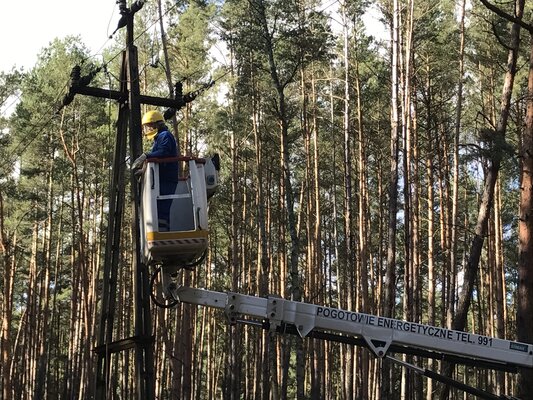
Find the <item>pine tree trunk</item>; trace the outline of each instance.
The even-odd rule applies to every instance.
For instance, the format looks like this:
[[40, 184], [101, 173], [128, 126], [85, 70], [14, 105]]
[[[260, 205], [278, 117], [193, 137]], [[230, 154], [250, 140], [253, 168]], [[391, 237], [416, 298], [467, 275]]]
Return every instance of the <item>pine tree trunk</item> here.
[[[168, 47], [167, 38], [164, 27], [163, 10], [161, 0], [157, 0], [157, 4], [159, 17], [160, 30], [161, 40], [164, 58], [165, 66], [165, 76], [166, 78], [170, 96], [174, 98], [174, 86], [172, 80], [171, 72], [170, 61], [168, 53]], [[177, 119], [175, 115], [172, 116], [173, 130], [176, 141], [177, 147], [178, 156], [181, 154], [180, 147], [180, 143], [178, 131], [178, 126]]]
[[[452, 330], [462, 330], [466, 329], [467, 318], [479, 266], [479, 262], [494, 199], [494, 192], [500, 166], [503, 149], [496, 146], [491, 153], [485, 173], [483, 191], [473, 238], [464, 272], [464, 281], [456, 313], [452, 323]], [[506, 73], [502, 92], [500, 113], [498, 123], [495, 131], [491, 133], [492, 145], [504, 142], [508, 119], [510, 110], [511, 98], [516, 68], [520, 38], [520, 26], [514, 22], [511, 29], [511, 36], [507, 63], [508, 69]], [[516, 0], [516, 14], [518, 19], [522, 18], [524, 7], [524, 0]], [[451, 376], [452, 368], [451, 364], [445, 363], [443, 367], [443, 375]], [[449, 388], [444, 386], [439, 399], [443, 400], [448, 397]]]
[[[317, 99], [314, 70], [311, 83], [312, 91], [312, 174], [311, 182], [315, 182], [312, 190], [314, 207], [312, 212], [314, 228], [312, 232], [313, 241], [312, 239], [313, 251], [312, 249], [313, 261], [311, 264], [312, 272], [315, 276], [314, 281], [317, 286], [319, 291], [316, 297], [319, 304], [324, 304], [325, 299], [324, 292], [324, 288], [325, 272], [323, 268], [323, 261], [321, 243], [322, 243], [321, 200], [320, 186], [321, 182], [319, 168], [319, 152], [318, 133], [319, 129]], [[315, 398], [319, 399], [324, 398], [325, 394], [324, 390], [325, 356], [324, 348], [325, 344], [321, 341], [314, 341], [313, 354], [315, 362], [315, 379], [314, 388]], [[317, 289], [312, 287], [313, 291]]]
[[[392, 61], [391, 68], [391, 120], [389, 184], [388, 191], [388, 215], [387, 238], [387, 251], [386, 272], [384, 286], [384, 292], [383, 315], [386, 317], [394, 317], [396, 290], [396, 240], [397, 222], [398, 168], [399, 136], [398, 95], [399, 89], [398, 66], [399, 44], [399, 17], [400, 11], [398, 0], [393, 0], [392, 21], [392, 26], [391, 33], [392, 37], [391, 46]], [[380, 392], [378, 398], [385, 398], [392, 396], [392, 374], [391, 364], [383, 362]]]
[[[459, 27], [460, 31], [459, 64], [459, 75], [457, 91], [457, 105], [455, 123], [455, 130], [453, 140], [453, 190], [451, 206], [452, 207], [451, 222], [451, 242], [450, 263], [452, 276], [456, 275], [457, 268], [458, 234], [458, 211], [459, 189], [459, 137], [461, 129], [462, 114], [463, 94], [464, 66], [465, 29], [465, 14], [466, 0], [461, 1], [460, 23]], [[448, 306], [451, 315], [454, 311], [455, 297], [448, 302]], [[452, 291], [452, 296], [454, 295], [454, 291]]]
[[[521, 145], [521, 181], [519, 231], [519, 249], [518, 272], [519, 276], [517, 314], [517, 340], [528, 343], [533, 343], [533, 219], [533, 33], [530, 33], [530, 50], [526, 123], [525, 128], [522, 132]], [[524, 368], [519, 371], [517, 395], [522, 398], [526, 398], [533, 393], [533, 370]]]
[[12, 253], [13, 249], [12, 244], [4, 225], [4, 200], [2, 192], [0, 190], [0, 251], [2, 254], [1, 274], [3, 277], [3, 289], [0, 308], [1, 312], [0, 314], [2, 319], [0, 337], [0, 349], [1, 355], [0, 362], [2, 394], [2, 399], [11, 400], [13, 392], [11, 377], [11, 368], [10, 368], [12, 356], [11, 328], [13, 312], [13, 296], [15, 269], [16, 264], [12, 260]]
[[[433, 177], [433, 158], [430, 156], [426, 157], [427, 193], [427, 218], [428, 222], [427, 241], [427, 257], [428, 279], [428, 293], [427, 297], [428, 307], [428, 324], [434, 326], [436, 323], [436, 275], [434, 257], [435, 252], [434, 245], [434, 197], [433, 186], [434, 182]], [[433, 380], [429, 379], [427, 383], [427, 391], [426, 400], [433, 400]], [[428, 137], [430, 138], [428, 142], [428, 155], [433, 154], [432, 147], [431, 132], [429, 131]], [[428, 362], [428, 369], [433, 370], [434, 362], [431, 358]], [[427, 113], [431, 115], [430, 103], [429, 101]]]
[[[412, 189], [414, 182], [412, 170], [413, 156], [413, 142], [414, 130], [412, 124], [412, 110], [411, 91], [413, 52], [412, 46], [413, 14], [414, 3], [409, 0], [406, 27], [404, 32], [405, 40], [405, 48], [403, 60], [401, 79], [403, 97], [402, 102], [402, 119], [401, 123], [403, 143], [403, 190], [404, 202], [403, 206], [404, 216], [404, 281], [403, 304], [403, 318], [408, 321], [414, 321], [414, 315], [413, 310], [415, 290], [414, 281], [416, 277], [413, 270], [414, 262], [414, 249], [412, 241], [414, 232], [413, 219], [413, 194]], [[405, 368], [402, 368], [402, 375], [401, 398], [405, 399], [408, 393], [415, 393], [413, 389], [413, 374]], [[413, 362], [412, 357], [403, 356], [404, 361]]]
[[[492, 252], [494, 258], [490, 274], [494, 283], [494, 295], [493, 297], [494, 311], [495, 319], [495, 332], [490, 336], [506, 339], [505, 326], [507, 322], [505, 315], [506, 290], [504, 284], [504, 274], [503, 241], [502, 215], [501, 214], [502, 207], [501, 186], [498, 181], [495, 192], [494, 223], [494, 252]], [[496, 371], [497, 393], [506, 393], [505, 380], [505, 373]]]
[[[356, 296], [361, 301], [356, 310], [370, 314], [372, 306], [372, 301], [369, 294], [369, 287], [370, 281], [368, 272], [371, 267], [369, 256], [369, 236], [368, 206], [367, 167], [366, 146], [367, 146], [364, 129], [362, 99], [358, 54], [355, 54], [354, 68], [355, 72], [354, 84], [356, 100], [357, 141], [358, 177], [358, 243], [357, 248], [358, 254], [357, 271], [358, 278]], [[369, 395], [369, 353], [365, 350], [361, 348], [357, 348], [357, 357], [359, 366], [356, 376], [357, 381], [356, 388], [356, 394], [358, 398], [367, 399]]]
[[[244, 201], [238, 198], [239, 194], [238, 186], [239, 176], [239, 169], [234, 130], [232, 130], [230, 141], [231, 169], [231, 225], [230, 229], [231, 251], [231, 269], [232, 291], [237, 292], [239, 288], [240, 265], [239, 248], [239, 208], [243, 209]], [[230, 343], [229, 360], [229, 400], [237, 400], [240, 396], [239, 392], [240, 374], [240, 360], [237, 358], [240, 353], [240, 334], [241, 330], [237, 327], [233, 327], [230, 331], [230, 335], [229, 339]]]
[[[343, 166], [344, 196], [343, 200], [344, 208], [343, 218], [344, 226], [344, 239], [345, 243], [344, 247], [343, 256], [344, 264], [340, 262], [342, 270], [342, 275], [338, 275], [339, 281], [343, 275], [345, 279], [340, 283], [345, 286], [340, 291], [344, 291], [344, 297], [347, 303], [341, 303], [343, 308], [351, 309], [355, 309], [355, 301], [352, 288], [355, 286], [355, 248], [354, 235], [352, 227], [353, 214], [352, 209], [352, 198], [353, 194], [352, 185], [352, 129], [351, 118], [350, 89], [351, 83], [350, 79], [349, 40], [349, 29], [346, 2], [342, 4], [343, 48], [343, 89], [344, 93], [343, 104]], [[349, 346], [343, 345], [344, 349], [343, 353], [344, 387], [344, 394], [345, 398], [354, 398], [354, 386], [355, 378], [353, 373], [355, 358], [355, 351], [353, 346]]]
[[[295, 201], [291, 175], [290, 152], [288, 138], [289, 123], [287, 113], [287, 101], [285, 97], [285, 91], [286, 83], [281, 82], [278, 74], [271, 34], [266, 15], [265, 6], [262, 0], [256, 0], [254, 4], [258, 19], [259, 24], [263, 34], [266, 53], [268, 60], [270, 75], [278, 96], [277, 101], [277, 111], [280, 128], [280, 149], [283, 189], [288, 231], [291, 243], [289, 261], [290, 259], [289, 269], [290, 277], [289, 281], [291, 289], [291, 299], [295, 301], [301, 301], [300, 275], [298, 270], [299, 248], [299, 236], [297, 230], [297, 224], [294, 206]], [[296, 346], [296, 367], [297, 399], [304, 399], [304, 364], [303, 343], [300, 337], [295, 339]]]
[[[461, 330], [465, 328], [467, 314], [471, 300], [472, 291], [478, 268], [482, 248], [487, 229], [488, 222], [494, 198], [494, 191], [500, 166], [503, 149], [497, 148], [492, 154], [486, 173], [485, 178], [482, 197], [475, 229], [475, 235], [471, 244], [470, 253], [465, 270], [465, 282], [460, 296], [458, 308], [452, 325], [454, 329]], [[508, 60], [508, 70], [506, 74], [502, 95], [501, 102], [500, 116], [496, 130], [492, 139], [496, 142], [499, 140], [504, 140], [510, 108], [511, 98], [516, 68], [516, 62], [518, 55], [520, 26], [514, 23], [511, 32], [511, 41]], [[520, 19], [523, 12], [524, 4], [524, 0], [517, 0], [517, 14]]]
[[44, 231], [43, 240], [44, 270], [42, 273], [42, 281], [39, 299], [39, 303], [42, 304], [39, 308], [39, 314], [41, 319], [38, 331], [43, 333], [39, 344], [36, 380], [36, 385], [34, 398], [42, 398], [46, 392], [45, 387], [48, 365], [47, 355], [48, 355], [47, 347], [50, 341], [49, 309], [51, 254], [51, 233], [53, 230], [52, 224], [53, 206], [53, 160], [49, 166], [48, 176], [47, 211], [48, 217]]

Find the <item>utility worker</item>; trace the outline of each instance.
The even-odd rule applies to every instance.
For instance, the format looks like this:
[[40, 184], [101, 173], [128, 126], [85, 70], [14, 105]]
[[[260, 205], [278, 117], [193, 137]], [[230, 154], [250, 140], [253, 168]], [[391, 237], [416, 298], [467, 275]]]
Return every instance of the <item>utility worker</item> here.
[[[152, 151], [144, 153], [132, 163], [132, 169], [136, 169], [141, 167], [147, 158], [176, 158], [179, 154], [179, 149], [175, 138], [168, 128], [165, 124], [163, 115], [159, 111], [151, 110], [144, 114], [142, 121], [143, 134], [148, 139], [153, 141]], [[178, 175], [179, 165], [177, 160], [159, 163], [159, 179], [160, 195], [174, 194], [178, 183]], [[170, 209], [172, 202], [171, 198], [166, 200], [158, 200], [158, 213], [159, 231], [168, 231], [170, 223]]]

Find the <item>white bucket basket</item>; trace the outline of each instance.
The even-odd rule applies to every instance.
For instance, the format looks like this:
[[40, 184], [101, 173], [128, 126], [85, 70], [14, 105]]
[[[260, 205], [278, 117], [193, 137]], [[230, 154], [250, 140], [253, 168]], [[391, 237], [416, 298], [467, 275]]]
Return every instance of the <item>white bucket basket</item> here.
[[[146, 264], [155, 263], [182, 265], [189, 264], [201, 258], [207, 248], [208, 242], [208, 220], [207, 197], [205, 166], [207, 160], [188, 157], [179, 157], [171, 160], [180, 162], [187, 165], [186, 176], [180, 177], [175, 194], [161, 195], [159, 185], [159, 163], [171, 161], [167, 159], [147, 159], [143, 173], [141, 187], [142, 202], [141, 213], [141, 240]], [[168, 230], [163, 231], [159, 229], [158, 204], [162, 200], [172, 200]], [[216, 173], [216, 185], [218, 185], [218, 170]], [[180, 168], [180, 172], [184, 169]]]

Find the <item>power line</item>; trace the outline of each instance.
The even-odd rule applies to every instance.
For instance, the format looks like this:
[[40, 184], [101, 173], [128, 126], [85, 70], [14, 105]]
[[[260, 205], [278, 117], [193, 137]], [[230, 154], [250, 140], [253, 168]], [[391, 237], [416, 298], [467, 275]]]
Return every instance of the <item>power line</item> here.
[[[21, 101], [20, 94], [16, 93], [14, 93], [6, 98], [0, 105], [1, 108], [4, 108], [5, 111], [1, 114], [5, 114], [7, 110], [9, 110], [17, 101]], [[6, 106], [4, 106], [8, 99], [14, 97], [13, 101]]]
[[[56, 117], [54, 110], [59, 100], [63, 95], [65, 93], [68, 86], [68, 81], [56, 96], [54, 102], [49, 108], [48, 113], [42, 113], [41, 116], [36, 123], [32, 124], [27, 134], [20, 139], [11, 152], [16, 157], [23, 155], [24, 153], [35, 140], [38, 137], [44, 133], [46, 129], [51, 127], [51, 124]], [[3, 162], [0, 166], [1, 169], [5, 169], [8, 165], [13, 163], [13, 161], [8, 159]], [[33, 132], [33, 137], [29, 138], [29, 137]], [[29, 139], [28, 143], [25, 141]]]
[[[69, 78], [57, 95], [48, 113], [43, 113], [36, 123], [30, 128], [30, 132], [21, 138], [14, 148], [12, 152], [18, 156], [22, 155], [35, 139], [48, 128], [56, 117], [57, 113], [54, 109], [59, 101], [60, 98], [65, 95], [70, 84], [70, 78]], [[158, 17], [132, 40], [136, 41], [162, 19], [172, 11], [177, 8], [178, 4], [176, 2], [172, 7], [168, 8], [162, 15]], [[122, 49], [122, 50], [98, 67], [94, 67], [93, 69], [86, 77], [90, 75], [94, 75], [102, 69], [106, 69], [109, 64], [127, 49], [128, 43]], [[88, 60], [98, 54], [112, 37], [112, 34], [104, 43], [97, 52], [82, 59], [80, 64], [84, 64]], [[0, 165], [3, 169], [12, 161], [8, 160]], [[10, 106], [18, 100], [21, 100], [20, 95], [17, 95], [17, 99], [14, 100]], [[29, 138], [30, 133], [31, 132], [36, 132], [33, 137]], [[48, 119], [45, 116], [50, 115]], [[109, 18], [111, 19], [113, 15]]]
[[[176, 2], [174, 5], [165, 11], [162, 15], [157, 18], [140, 33], [136, 36], [135, 36], [133, 40], [135, 41], [141, 37], [143, 35], [162, 19], [164, 17], [169, 13], [175, 9], [178, 5]], [[128, 45], [128, 43], [126, 43], [126, 44], [121, 50], [121, 51], [116, 54], [112, 57], [108, 61], [104, 63], [103, 67], [107, 67], [107, 65], [108, 65], [121, 54], [124, 52]]]

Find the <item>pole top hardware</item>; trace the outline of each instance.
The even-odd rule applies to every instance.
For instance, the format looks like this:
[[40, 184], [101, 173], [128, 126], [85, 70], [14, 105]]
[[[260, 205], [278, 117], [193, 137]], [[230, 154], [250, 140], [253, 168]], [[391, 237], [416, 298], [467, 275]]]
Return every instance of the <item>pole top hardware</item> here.
[[121, 17], [117, 25], [117, 27], [109, 37], [111, 39], [118, 30], [126, 26], [127, 26], [129, 18], [130, 18], [143, 7], [145, 1], [138, 0], [133, 3], [128, 10], [125, 0], [118, 0], [117, 3], [119, 5], [119, 9]]

